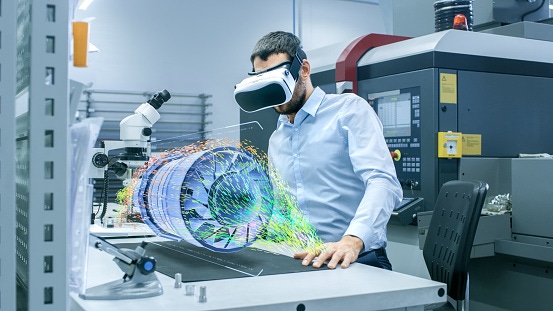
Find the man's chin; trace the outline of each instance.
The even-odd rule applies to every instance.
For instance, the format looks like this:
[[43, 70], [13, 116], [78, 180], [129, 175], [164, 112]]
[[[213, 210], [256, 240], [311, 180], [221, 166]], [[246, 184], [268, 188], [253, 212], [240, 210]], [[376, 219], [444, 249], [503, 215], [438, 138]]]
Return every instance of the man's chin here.
[[281, 104], [283, 105], [276, 106], [275, 105], [274, 110], [278, 113], [282, 115], [284, 115], [288, 114], [287, 111], [286, 107], [283, 106], [286, 104]]

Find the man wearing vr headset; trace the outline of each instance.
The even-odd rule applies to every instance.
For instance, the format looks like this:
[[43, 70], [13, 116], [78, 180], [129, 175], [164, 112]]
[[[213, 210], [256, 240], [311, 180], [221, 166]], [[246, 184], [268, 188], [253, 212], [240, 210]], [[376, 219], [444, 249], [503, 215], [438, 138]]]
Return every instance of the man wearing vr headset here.
[[397, 178], [391, 156], [384, 139], [381, 123], [373, 109], [365, 100], [354, 94], [326, 94], [322, 89], [313, 87], [310, 77], [311, 65], [302, 49], [300, 39], [292, 33], [277, 31], [263, 36], [256, 44], [250, 58], [253, 65], [252, 76], [236, 86], [235, 99], [242, 109], [250, 112], [272, 107], [280, 114], [277, 127], [270, 137], [268, 154], [269, 160], [289, 187], [288, 191], [297, 199], [298, 205], [326, 244], [326, 250], [320, 253], [305, 252], [294, 254], [294, 258], [302, 260], [302, 264], [319, 268], [327, 261], [327, 267], [333, 269], [339, 264], [345, 269], [355, 261], [391, 270], [391, 265], [386, 254], [386, 226], [394, 208], [402, 200], [402, 190]]

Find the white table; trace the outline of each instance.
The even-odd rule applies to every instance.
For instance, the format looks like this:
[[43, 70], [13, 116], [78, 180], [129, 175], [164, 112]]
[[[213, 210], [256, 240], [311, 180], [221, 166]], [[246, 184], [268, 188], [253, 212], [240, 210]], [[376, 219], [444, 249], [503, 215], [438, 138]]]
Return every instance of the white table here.
[[[316, 271], [200, 282], [186, 283], [180, 288], [175, 288], [174, 279], [155, 271], [165, 293], [157, 297], [122, 300], [83, 300], [76, 293], [72, 293], [72, 310], [124, 311], [153, 310], [298, 310], [314, 311], [333, 310], [423, 310], [424, 305], [445, 302], [447, 297], [444, 293], [440, 298], [439, 292], [446, 292], [446, 285], [430, 280], [359, 264], [353, 264], [348, 268], [331, 270], [324, 268]], [[89, 254], [87, 278], [87, 288], [120, 279], [124, 273], [112, 262], [113, 256], [91, 248]], [[206, 286], [207, 302], [199, 303], [199, 286]], [[195, 296], [185, 296], [185, 285], [195, 285]]]

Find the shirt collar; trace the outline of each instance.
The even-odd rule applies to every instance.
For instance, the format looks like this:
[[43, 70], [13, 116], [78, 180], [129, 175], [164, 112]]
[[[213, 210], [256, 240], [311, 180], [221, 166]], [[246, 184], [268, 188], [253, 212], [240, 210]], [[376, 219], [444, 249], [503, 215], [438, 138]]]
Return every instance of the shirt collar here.
[[303, 110], [310, 115], [314, 117], [324, 98], [326, 94], [323, 90], [318, 87], [316, 87], [314, 91], [309, 98], [302, 108], [301, 110]]
[[[315, 116], [317, 111], [321, 104], [326, 94], [323, 90], [318, 87], [315, 87], [314, 91], [300, 110], [296, 115], [295, 119], [295, 123], [301, 123], [307, 116], [307, 114], [313, 117]], [[289, 123], [288, 116], [286, 115], [279, 115], [279, 125], [283, 123]]]

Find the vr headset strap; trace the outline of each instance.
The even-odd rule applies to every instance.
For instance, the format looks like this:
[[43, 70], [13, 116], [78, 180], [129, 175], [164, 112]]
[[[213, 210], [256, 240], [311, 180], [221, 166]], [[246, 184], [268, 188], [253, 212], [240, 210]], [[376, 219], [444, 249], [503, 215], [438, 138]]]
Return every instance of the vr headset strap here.
[[300, 48], [298, 47], [295, 54], [290, 67], [290, 72], [295, 81], [297, 81], [303, 60], [306, 56], [305, 52]]

